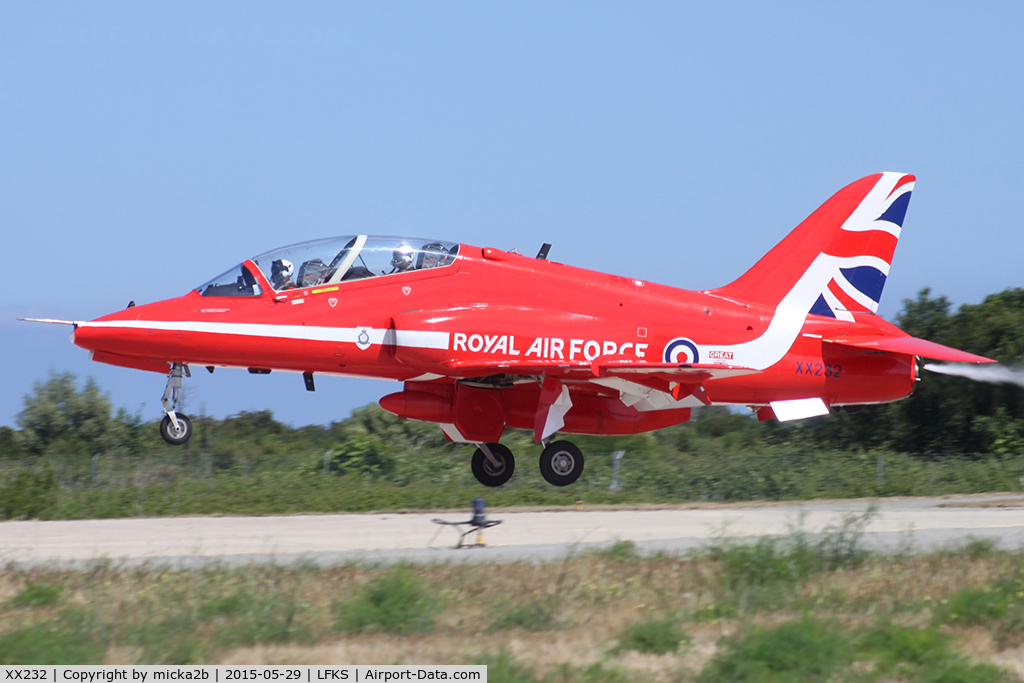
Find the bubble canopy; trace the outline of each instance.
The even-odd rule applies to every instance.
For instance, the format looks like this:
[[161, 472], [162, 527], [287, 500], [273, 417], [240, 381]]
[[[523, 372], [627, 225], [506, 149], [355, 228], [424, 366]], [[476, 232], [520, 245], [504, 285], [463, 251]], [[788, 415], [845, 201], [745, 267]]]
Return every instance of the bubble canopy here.
[[[303, 288], [448, 266], [454, 262], [459, 250], [459, 243], [410, 237], [356, 235], [322, 239], [295, 244], [263, 253], [252, 259], [276, 292], [299, 287]], [[202, 296], [259, 296], [262, 292], [258, 280], [243, 262], [196, 288]]]

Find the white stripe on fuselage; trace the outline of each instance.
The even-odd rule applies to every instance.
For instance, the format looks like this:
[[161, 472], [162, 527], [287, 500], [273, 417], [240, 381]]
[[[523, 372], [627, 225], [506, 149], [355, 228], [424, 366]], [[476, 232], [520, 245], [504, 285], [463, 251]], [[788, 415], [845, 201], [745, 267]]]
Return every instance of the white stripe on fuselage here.
[[752, 341], [733, 345], [707, 344], [697, 345], [702, 359], [707, 358], [710, 350], [733, 352], [731, 364], [763, 370], [781, 360], [793, 345], [812, 306], [827, 288], [829, 282], [834, 278], [842, 277], [840, 269], [861, 266], [872, 266], [888, 276], [889, 264], [877, 257], [866, 255], [842, 258], [820, 253], [778, 305], [770, 323], [764, 334]]
[[365, 332], [371, 345], [394, 344], [401, 347], [447, 350], [449, 345], [450, 336], [448, 332], [385, 329], [364, 327], [352, 328], [294, 325], [192, 321], [166, 321], [125, 320], [121, 321], [99, 321], [84, 323], [78, 327], [85, 328], [136, 329], [224, 334], [266, 338], [274, 338], [309, 341], [321, 341], [358, 344], [360, 335]]

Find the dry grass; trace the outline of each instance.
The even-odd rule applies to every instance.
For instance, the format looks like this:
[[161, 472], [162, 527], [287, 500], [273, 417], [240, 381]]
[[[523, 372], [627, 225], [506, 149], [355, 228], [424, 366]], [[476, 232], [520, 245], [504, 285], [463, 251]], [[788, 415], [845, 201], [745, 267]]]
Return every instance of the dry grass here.
[[[458, 565], [419, 566], [408, 568], [436, 597], [441, 608], [432, 632], [402, 636], [383, 633], [342, 634], [334, 630], [333, 605], [356, 596], [369, 581], [391, 570], [353, 565], [323, 569], [264, 567], [233, 569], [214, 567], [198, 571], [97, 567], [92, 571], [8, 569], [0, 573], [0, 634], [57, 618], [71, 606], [92, 611], [106, 626], [104, 663], [143, 663], [156, 661], [183, 637], [197, 645], [180, 657], [231, 664], [464, 663], [504, 650], [540, 677], [568, 663], [576, 668], [595, 664], [624, 667], [637, 680], [670, 681], [700, 670], [713, 656], [721, 638], [737, 636], [752, 625], [774, 626], [810, 613], [851, 630], [868, 627], [884, 618], [906, 626], [924, 627], [933, 621], [936, 606], [964, 587], [984, 588], [1023, 565], [1021, 556], [994, 552], [977, 557], [949, 554], [893, 558], [870, 558], [858, 567], [818, 573], [801, 582], [771, 587], [780, 594], [768, 607], [749, 608], [754, 602], [722, 589], [722, 564], [707, 557], [613, 558], [585, 555], [554, 564]], [[293, 601], [298, 635], [277, 643], [258, 639], [250, 644], [223, 645], [225, 630], [235, 617], [199, 617], [217, 601], [240, 595], [270, 606], [273, 600]], [[613, 651], [626, 625], [676, 615], [690, 641], [673, 654], [657, 655]], [[1024, 645], [1000, 650], [989, 628], [982, 626], [947, 628], [958, 651], [977, 660], [997, 663], [1024, 677]], [[556, 612], [556, 625], [549, 631], [489, 630], [499, 615], [511, 606], [540, 602]], [[14, 609], [8, 603], [30, 583], [61, 586], [59, 604], [31, 609]], [[698, 616], [713, 605], [729, 603], [734, 612], [718, 617]], [[145, 628], [155, 629], [152, 641], [137, 640]]]

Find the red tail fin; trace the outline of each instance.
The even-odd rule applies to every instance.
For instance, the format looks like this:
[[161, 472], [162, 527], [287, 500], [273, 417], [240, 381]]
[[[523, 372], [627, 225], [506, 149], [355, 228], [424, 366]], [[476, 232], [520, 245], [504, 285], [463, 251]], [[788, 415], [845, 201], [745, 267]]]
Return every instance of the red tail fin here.
[[862, 178], [839, 191], [813, 213], [739, 279], [710, 293], [730, 298], [789, 308], [845, 320], [852, 320], [852, 311], [876, 311], [915, 182], [914, 176], [900, 173], [881, 173]]

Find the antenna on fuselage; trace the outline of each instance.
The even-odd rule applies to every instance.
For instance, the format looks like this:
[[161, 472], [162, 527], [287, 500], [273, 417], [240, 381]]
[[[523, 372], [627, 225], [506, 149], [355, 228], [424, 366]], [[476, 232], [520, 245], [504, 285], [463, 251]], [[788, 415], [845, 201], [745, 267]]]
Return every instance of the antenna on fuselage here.
[[538, 253], [536, 258], [540, 260], [546, 260], [550, 249], [552, 245], [547, 243], [543, 243], [541, 248]]

